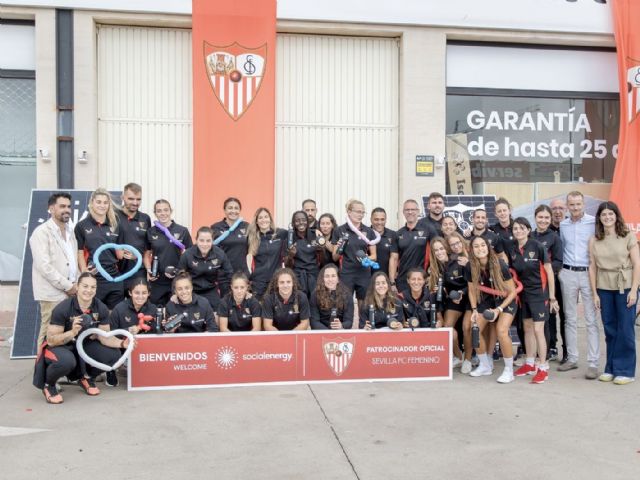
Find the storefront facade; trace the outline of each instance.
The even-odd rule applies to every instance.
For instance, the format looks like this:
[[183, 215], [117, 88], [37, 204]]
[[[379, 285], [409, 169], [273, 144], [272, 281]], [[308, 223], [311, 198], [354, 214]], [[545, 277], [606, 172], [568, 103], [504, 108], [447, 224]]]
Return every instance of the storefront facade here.
[[[494, 194], [508, 197], [516, 207], [529, 205], [578, 188], [597, 198], [606, 198], [615, 162], [618, 126], [617, 76], [610, 6], [596, 1], [532, 0], [513, 2], [504, 0], [432, 2], [409, 0], [396, 4], [380, 1], [367, 2], [367, 11], [354, 10], [350, 2], [279, 0], [277, 13], [275, 159], [274, 194], [264, 202], [274, 207], [278, 224], [283, 227], [304, 198], [316, 198], [320, 212], [331, 211], [341, 219], [345, 201], [352, 196], [364, 200], [368, 210], [378, 205], [387, 208], [390, 227], [400, 226], [399, 207], [405, 198], [419, 198], [432, 191]], [[131, 180], [144, 185], [144, 210], [148, 212], [155, 198], [169, 198], [175, 206], [175, 219], [191, 226], [192, 142], [191, 1], [138, 2], [132, 8], [129, 1], [89, 1], [12, 1], [0, 11], [0, 18], [32, 22], [33, 62], [35, 96], [34, 188], [56, 188], [59, 176], [58, 143], [60, 139], [56, 98], [56, 9], [73, 9], [73, 186], [79, 190], [103, 186], [115, 190]], [[211, 205], [211, 221], [221, 218], [221, 205]], [[416, 157], [427, 160], [427, 168], [419, 171]], [[25, 42], [14, 37], [2, 37], [4, 42]], [[229, 160], [212, 156], [212, 162]]]

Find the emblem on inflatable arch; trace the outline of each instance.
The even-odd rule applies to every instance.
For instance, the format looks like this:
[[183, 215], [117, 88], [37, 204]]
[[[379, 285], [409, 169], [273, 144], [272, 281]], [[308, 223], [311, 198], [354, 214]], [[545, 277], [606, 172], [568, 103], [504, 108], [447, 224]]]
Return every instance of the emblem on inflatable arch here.
[[628, 107], [627, 117], [630, 124], [640, 113], [640, 61], [627, 56], [627, 83]]
[[227, 113], [234, 121], [239, 119], [248, 109], [258, 94], [265, 72], [266, 66], [267, 44], [254, 48], [249, 48], [242, 46], [236, 42], [227, 46], [214, 46], [204, 41], [204, 58], [207, 75], [215, 96]]

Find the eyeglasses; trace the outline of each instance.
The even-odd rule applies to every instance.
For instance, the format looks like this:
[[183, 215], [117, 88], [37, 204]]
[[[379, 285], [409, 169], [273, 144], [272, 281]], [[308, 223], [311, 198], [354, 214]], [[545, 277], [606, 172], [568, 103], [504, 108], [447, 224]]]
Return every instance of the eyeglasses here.
[[456, 242], [448, 244], [450, 245], [448, 246], [453, 247], [462, 246], [462, 242], [458, 241]]

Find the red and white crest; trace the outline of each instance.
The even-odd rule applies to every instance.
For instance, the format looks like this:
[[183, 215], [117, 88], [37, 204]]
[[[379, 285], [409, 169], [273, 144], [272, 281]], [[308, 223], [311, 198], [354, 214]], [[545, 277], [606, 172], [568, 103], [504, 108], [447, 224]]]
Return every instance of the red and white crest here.
[[243, 47], [236, 42], [224, 47], [214, 46], [204, 41], [204, 58], [207, 75], [217, 99], [233, 120], [238, 120], [247, 110], [257, 95], [265, 72], [266, 65], [267, 45], [256, 48]]
[[637, 60], [627, 57], [627, 75], [628, 105], [627, 104], [628, 112], [628, 123], [630, 123], [637, 117], [640, 112], [640, 60]]
[[340, 376], [347, 369], [354, 354], [355, 341], [355, 337], [347, 339], [338, 338], [334, 339], [323, 339], [323, 350], [325, 359], [328, 365], [337, 376]]

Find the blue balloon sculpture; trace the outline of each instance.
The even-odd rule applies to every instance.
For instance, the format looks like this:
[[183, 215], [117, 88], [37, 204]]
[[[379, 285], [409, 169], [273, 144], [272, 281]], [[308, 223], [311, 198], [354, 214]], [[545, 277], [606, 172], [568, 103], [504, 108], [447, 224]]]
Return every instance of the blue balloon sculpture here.
[[[100, 246], [94, 253], [93, 258], [93, 262], [95, 265], [97, 270], [102, 276], [102, 277], [111, 282], [120, 282], [132, 276], [138, 271], [142, 264], [142, 256], [136, 248], [126, 244], [121, 244], [107, 243]], [[135, 266], [130, 270], [114, 278], [103, 268], [100, 262], [100, 254], [109, 249], [120, 250], [125, 250], [133, 253], [137, 260]]]

